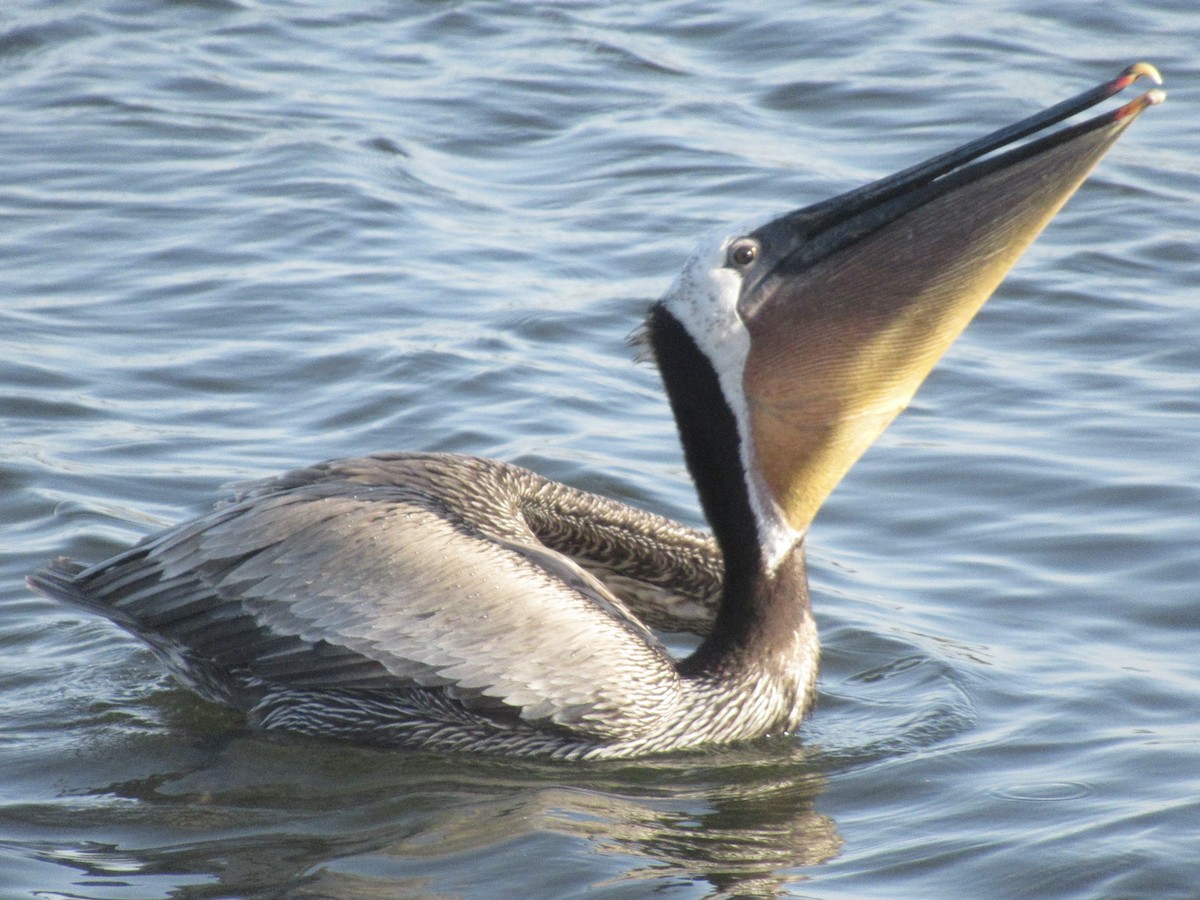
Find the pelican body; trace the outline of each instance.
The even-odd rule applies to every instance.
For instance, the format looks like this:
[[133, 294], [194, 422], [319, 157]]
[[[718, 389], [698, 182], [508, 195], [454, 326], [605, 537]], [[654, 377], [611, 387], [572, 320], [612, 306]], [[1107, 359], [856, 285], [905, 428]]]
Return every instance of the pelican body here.
[[[397, 453], [331, 461], [252, 484], [209, 512], [92, 566], [59, 558], [29, 578], [32, 589], [108, 618], [147, 643], [173, 674], [204, 697], [242, 710], [255, 725], [392, 747], [570, 758], [611, 758], [697, 747], [795, 731], [813, 701], [819, 653], [805, 570], [805, 535], [823, 500], [898, 412], [1026, 248], [1135, 117], [1164, 96], [1155, 89], [1113, 111], [1054, 131], [1053, 126], [1157, 72], [1139, 63], [1111, 81], [1000, 131], [849, 193], [702, 243], [647, 319], [640, 341], [658, 366], [711, 535], [505, 463], [449, 454]], [[652, 629], [695, 633], [701, 641], [687, 658], [675, 659]]]

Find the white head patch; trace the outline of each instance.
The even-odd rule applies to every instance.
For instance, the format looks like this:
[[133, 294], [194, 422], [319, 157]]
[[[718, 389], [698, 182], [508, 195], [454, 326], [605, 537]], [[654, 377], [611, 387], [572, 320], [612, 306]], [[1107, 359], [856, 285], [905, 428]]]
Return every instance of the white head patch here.
[[749, 335], [736, 309], [743, 282], [741, 273], [726, 264], [730, 243], [774, 217], [767, 217], [734, 233], [710, 234], [704, 238], [662, 299], [663, 306], [682, 324], [698, 347], [711, 361], [725, 399], [736, 420], [740, 442], [740, 456], [746, 476], [749, 498], [757, 523], [759, 541], [767, 564], [773, 568], [801, 537], [790, 525], [769, 491], [760, 473], [750, 428], [749, 413], [742, 381], [750, 348]]

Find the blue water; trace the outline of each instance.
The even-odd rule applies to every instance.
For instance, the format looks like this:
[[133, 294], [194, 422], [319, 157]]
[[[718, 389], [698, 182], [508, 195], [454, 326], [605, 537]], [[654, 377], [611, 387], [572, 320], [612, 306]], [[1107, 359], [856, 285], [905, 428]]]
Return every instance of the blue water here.
[[[1185, 897], [1200, 894], [1200, 303], [1200, 112], [1196, 93], [1200, 21], [1188, 4], [916, 3], [581, 2], [550, 8], [498, 3], [315, 3], [15, 0], [0, 16], [0, 897], [58, 898], [391, 897]], [[824, 198], [1074, 94], [1144, 57], [1163, 69], [1171, 98], [1136, 123], [1007, 281], [901, 417], [835, 492], [811, 532], [813, 582], [825, 653], [818, 708], [799, 738], [618, 765], [547, 765], [389, 753], [257, 734], [168, 680], [147, 650], [111, 626], [28, 594], [22, 576], [60, 552], [94, 561], [208, 504], [225, 484], [329, 457], [394, 448], [489, 454], [699, 525], [699, 517], [654, 370], [633, 364], [626, 337], [708, 228]]]

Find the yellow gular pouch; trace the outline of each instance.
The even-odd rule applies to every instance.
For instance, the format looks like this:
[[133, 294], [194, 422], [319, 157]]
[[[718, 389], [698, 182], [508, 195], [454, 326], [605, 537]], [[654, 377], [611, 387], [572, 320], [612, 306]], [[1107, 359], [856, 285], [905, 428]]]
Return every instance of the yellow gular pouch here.
[[831, 491], [888, 424], [906, 407], [919, 386], [1020, 257], [1131, 121], [1124, 117], [1073, 141], [951, 189], [813, 263], [806, 271], [765, 278], [760, 287], [765, 297], [744, 319], [751, 342], [743, 379], [755, 455], [764, 483], [795, 531], [804, 532]]

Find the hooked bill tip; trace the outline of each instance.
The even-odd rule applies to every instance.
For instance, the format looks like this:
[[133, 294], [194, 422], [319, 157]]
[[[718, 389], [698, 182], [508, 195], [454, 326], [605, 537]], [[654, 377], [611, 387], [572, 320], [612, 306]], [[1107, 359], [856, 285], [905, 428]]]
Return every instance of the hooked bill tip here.
[[1157, 85], [1161, 85], [1163, 80], [1161, 75], [1155, 66], [1145, 62], [1139, 62], [1129, 66], [1123, 70], [1113, 84], [1120, 91], [1144, 76]]

